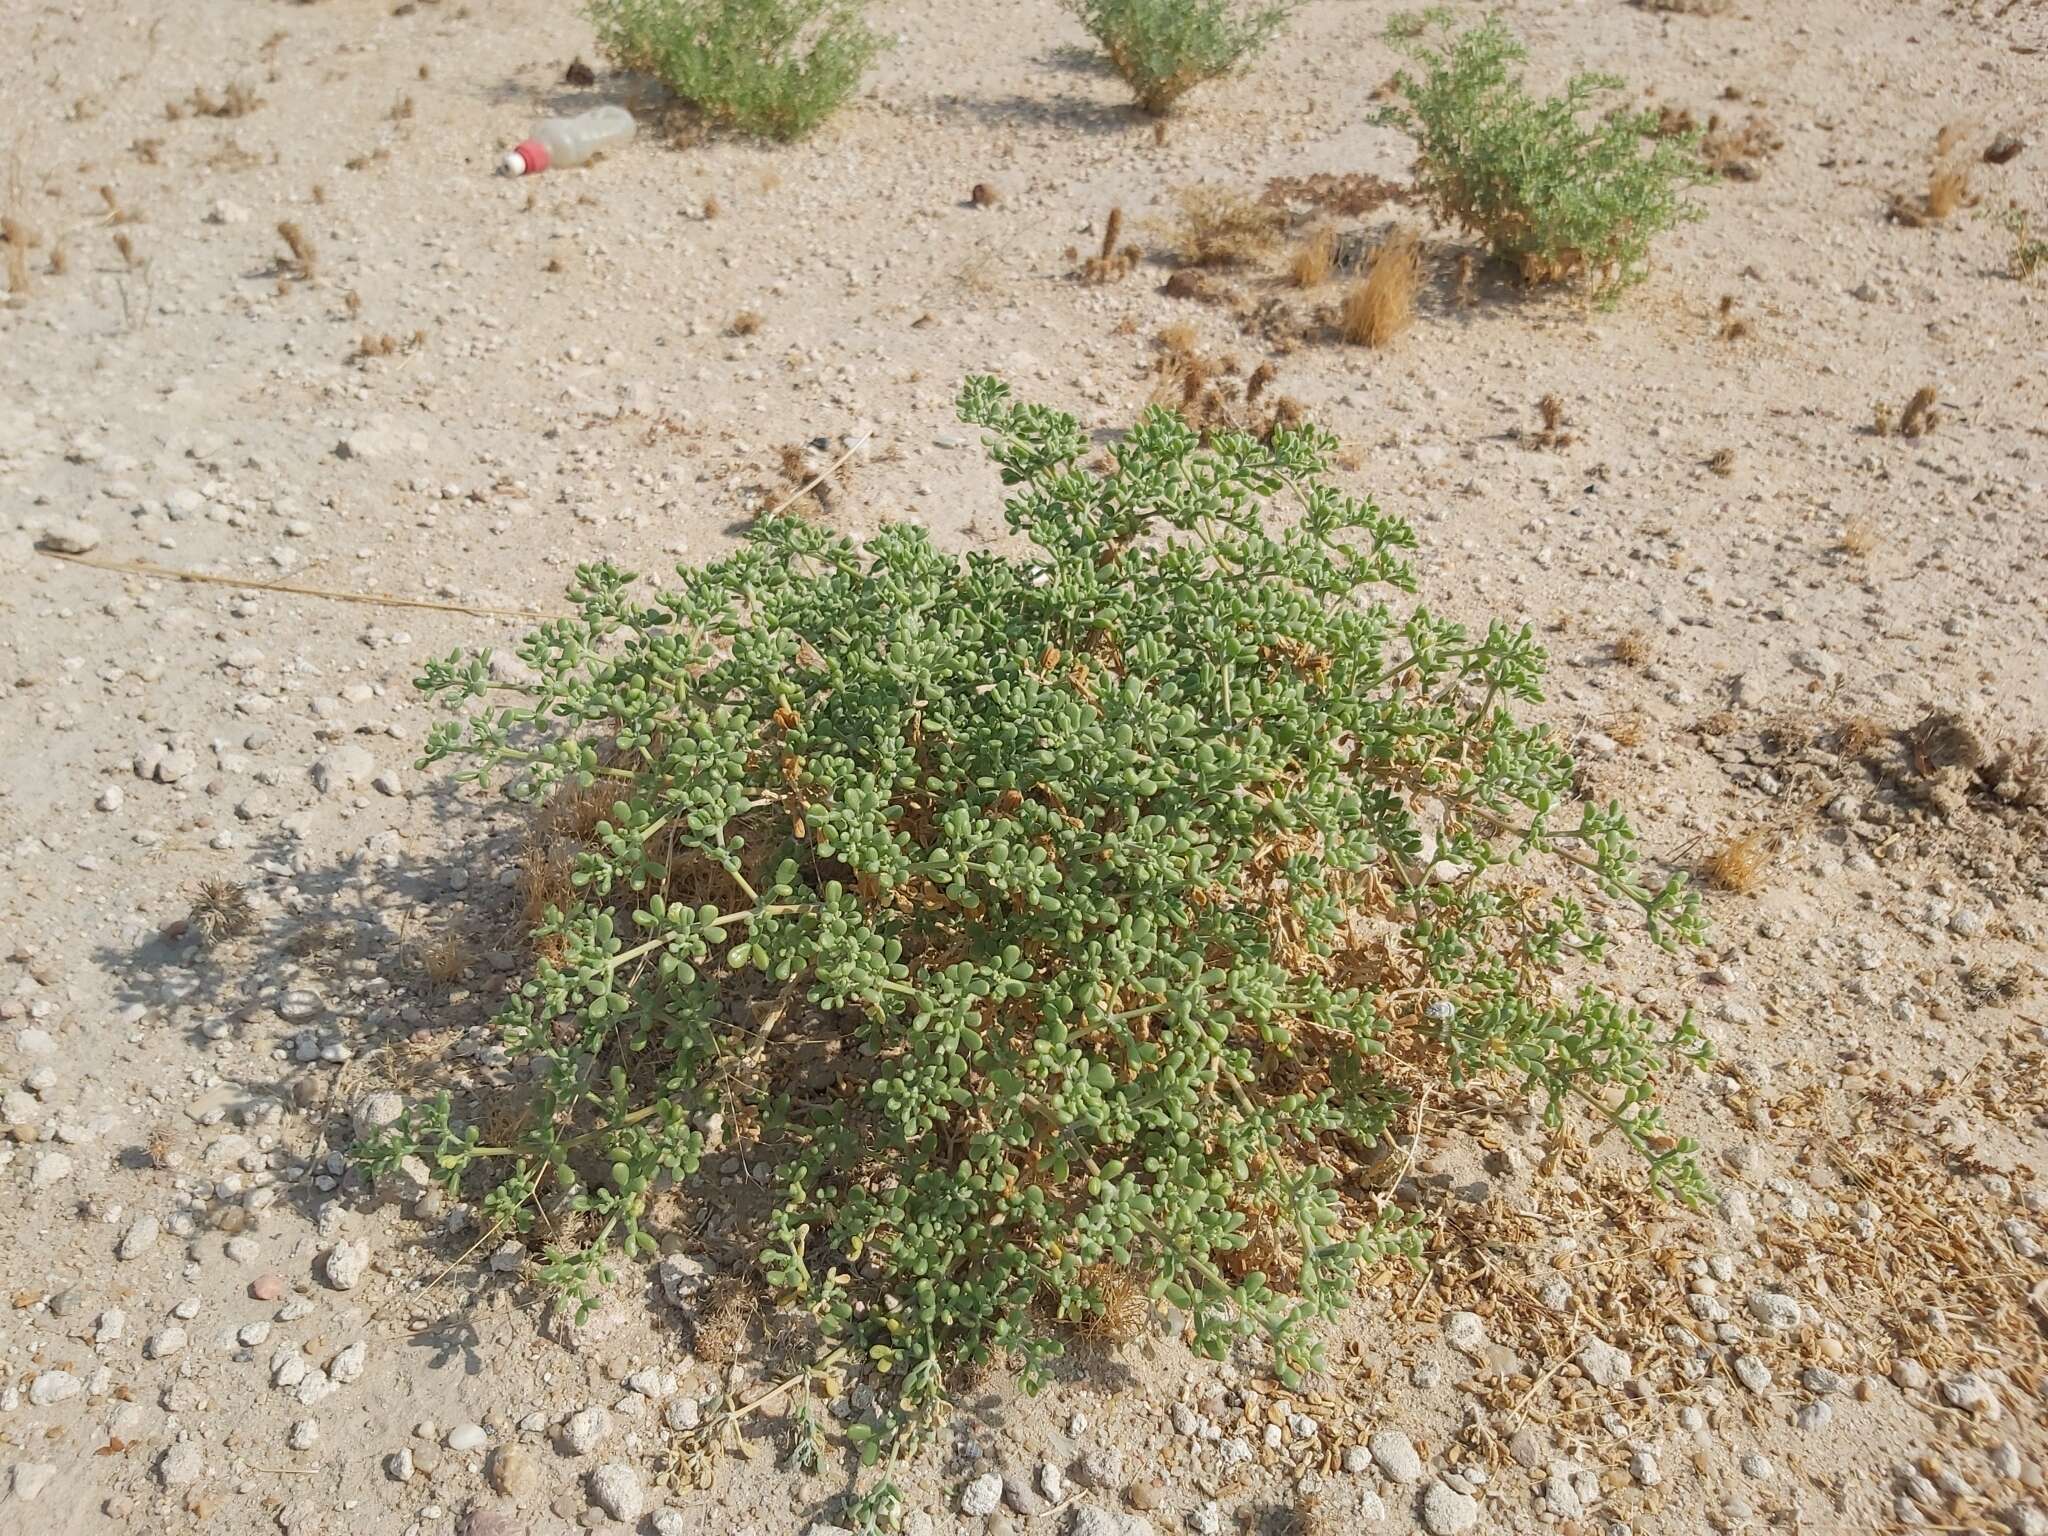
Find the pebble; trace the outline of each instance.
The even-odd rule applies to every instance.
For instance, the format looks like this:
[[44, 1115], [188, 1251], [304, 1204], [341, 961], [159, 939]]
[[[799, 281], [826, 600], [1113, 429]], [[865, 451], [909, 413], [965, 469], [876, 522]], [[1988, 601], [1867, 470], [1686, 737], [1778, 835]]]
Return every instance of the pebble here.
[[637, 1472], [629, 1465], [622, 1463], [607, 1463], [594, 1470], [589, 1478], [589, 1491], [593, 1503], [615, 1519], [629, 1523], [637, 1521], [642, 1511], [644, 1496]]
[[1420, 1481], [1423, 1473], [1423, 1464], [1409, 1436], [1399, 1429], [1376, 1431], [1367, 1441], [1369, 1454], [1385, 1476], [1397, 1484], [1410, 1485]]
[[517, 1446], [504, 1445], [493, 1451], [487, 1464], [487, 1474], [491, 1487], [502, 1496], [521, 1502], [534, 1498], [539, 1491], [541, 1479], [537, 1463], [531, 1455]]
[[334, 1290], [345, 1291], [354, 1289], [368, 1269], [370, 1250], [367, 1241], [337, 1243], [327, 1254], [323, 1268], [327, 1282]]
[[1620, 1387], [1632, 1373], [1632, 1362], [1629, 1355], [1596, 1336], [1589, 1336], [1582, 1344], [1575, 1358], [1584, 1374], [1597, 1385], [1610, 1388]]
[[670, 1430], [681, 1433], [696, 1429], [701, 1421], [701, 1409], [696, 1398], [685, 1395], [680, 1395], [670, 1399], [663, 1409], [663, 1421]]
[[1766, 1364], [1756, 1356], [1748, 1354], [1737, 1355], [1732, 1364], [1733, 1372], [1744, 1387], [1760, 1395], [1767, 1392], [1772, 1384], [1772, 1374]]
[[1893, 1383], [1903, 1391], [1924, 1391], [1930, 1383], [1930, 1375], [1917, 1359], [1910, 1357], [1902, 1357], [1893, 1361], [1889, 1374]]
[[357, 787], [376, 773], [375, 761], [367, 750], [351, 743], [332, 750], [315, 760], [310, 771], [315, 788], [325, 795], [336, 795]]
[[101, 541], [100, 530], [82, 519], [68, 518], [54, 522], [47, 527], [38, 541], [39, 548], [62, 554], [85, 554], [98, 547]]
[[474, 1423], [461, 1423], [448, 1430], [444, 1443], [449, 1449], [459, 1452], [466, 1452], [480, 1449], [488, 1443], [489, 1435], [483, 1427]]
[[1440, 1480], [1432, 1482], [1423, 1495], [1420, 1512], [1423, 1526], [1433, 1536], [1459, 1536], [1477, 1527], [1480, 1511], [1479, 1503], [1469, 1495], [1459, 1492]]
[[970, 1481], [962, 1491], [959, 1498], [959, 1512], [973, 1518], [985, 1517], [995, 1512], [1001, 1502], [1004, 1489], [1003, 1479], [998, 1472], [987, 1472]]
[[291, 1427], [288, 1439], [289, 1447], [295, 1451], [309, 1451], [317, 1445], [319, 1438], [319, 1429], [316, 1421], [308, 1419], [295, 1422]]
[[1141, 1516], [1121, 1511], [1114, 1511], [1091, 1505], [1082, 1505], [1077, 1507], [1066, 1529], [1066, 1536], [1154, 1536], [1155, 1527]]
[[50, 1370], [38, 1374], [30, 1386], [28, 1397], [33, 1406], [50, 1406], [78, 1395], [83, 1389], [84, 1384], [76, 1375], [64, 1370]]
[[1746, 1302], [1747, 1311], [1759, 1324], [1777, 1331], [1788, 1331], [1797, 1327], [1801, 1316], [1799, 1304], [1795, 1299], [1782, 1293], [1760, 1290], [1750, 1294]]
[[156, 1360], [167, 1358], [183, 1350], [187, 1341], [186, 1331], [182, 1327], [168, 1326], [147, 1337], [144, 1347], [145, 1359]]
[[58, 1468], [52, 1463], [20, 1462], [12, 1467], [9, 1480], [12, 1496], [17, 1502], [27, 1503], [35, 1501], [56, 1477]]
[[564, 1424], [562, 1438], [565, 1448], [573, 1455], [587, 1455], [596, 1449], [609, 1434], [611, 1429], [611, 1416], [603, 1406], [590, 1406], [571, 1416]]
[[361, 1378], [366, 1365], [367, 1347], [365, 1342], [359, 1341], [348, 1346], [334, 1356], [327, 1366], [327, 1374], [333, 1381], [344, 1385], [351, 1384]]
[[1484, 1321], [1478, 1314], [1468, 1311], [1453, 1311], [1443, 1318], [1443, 1332], [1446, 1342], [1454, 1349], [1469, 1356], [1477, 1357], [1483, 1354], [1488, 1341]]
[[1993, 1421], [2001, 1417], [2002, 1410], [1996, 1394], [1983, 1378], [1972, 1372], [1963, 1372], [1944, 1378], [1940, 1386], [1940, 1395], [1951, 1407]]
[[285, 1294], [287, 1287], [283, 1276], [274, 1272], [267, 1272], [254, 1279], [249, 1288], [249, 1293], [252, 1298], [267, 1302], [277, 1301]]
[[188, 1438], [179, 1440], [166, 1449], [158, 1461], [156, 1470], [160, 1483], [167, 1488], [188, 1486], [198, 1481], [204, 1472], [204, 1459], [202, 1450], [197, 1442]]

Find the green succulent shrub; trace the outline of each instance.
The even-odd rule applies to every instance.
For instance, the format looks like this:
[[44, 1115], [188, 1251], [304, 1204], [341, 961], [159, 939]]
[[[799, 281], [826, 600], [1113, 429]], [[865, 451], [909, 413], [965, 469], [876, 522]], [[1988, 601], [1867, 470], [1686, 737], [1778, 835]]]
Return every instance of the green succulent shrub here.
[[1164, 113], [1193, 86], [1228, 74], [1264, 47], [1298, 7], [1300, 0], [1253, 4], [1248, 0], [1065, 0], [1106, 51], [1114, 67], [1132, 88], [1139, 106], [1147, 112]]
[[585, 10], [596, 28], [599, 49], [618, 66], [659, 79], [681, 99], [709, 118], [751, 133], [788, 141], [806, 134], [833, 112], [856, 88], [884, 41], [863, 21], [864, 0], [589, 0]]
[[1527, 51], [1496, 17], [1453, 37], [1447, 14], [1436, 9], [1395, 19], [1387, 39], [1418, 66], [1397, 72], [1392, 82], [1398, 99], [1377, 116], [1416, 139], [1418, 189], [1438, 217], [1479, 235], [1496, 256], [1533, 284], [1593, 275], [1603, 289], [1614, 290], [1642, 277], [1652, 237], [1704, 212], [1685, 190], [1711, 178], [1697, 154], [1697, 133], [1658, 137], [1658, 116], [1615, 106], [1594, 116], [1596, 104], [1626, 87], [1618, 76], [1584, 73], [1574, 76], [1560, 95], [1539, 99], [1528, 90], [1517, 67]]
[[949, 1371], [1005, 1357], [1033, 1379], [1070, 1328], [1128, 1335], [1170, 1304], [1205, 1352], [1262, 1337], [1288, 1380], [1318, 1362], [1318, 1324], [1347, 1304], [1362, 1268], [1420, 1245], [1373, 1175], [1415, 1093], [1487, 1074], [1540, 1096], [1554, 1120], [1574, 1105], [1642, 1150], [1654, 1180], [1688, 1198], [1704, 1189], [1688, 1143], [1666, 1132], [1653, 1093], [1662, 1070], [1705, 1050], [1690, 1017], [1668, 1032], [1599, 988], [1599, 965], [1624, 914], [1666, 946], [1702, 938], [1695, 894], [1645, 877], [1623, 812], [1576, 801], [1564, 746], [1511, 708], [1536, 699], [1545, 656], [1526, 630], [1494, 622], [1482, 634], [1409, 603], [1411, 528], [1322, 478], [1336, 441], [1313, 425], [1201, 439], [1176, 413], [1152, 407], [1097, 469], [1078, 422], [976, 378], [961, 393], [961, 418], [986, 432], [1023, 554], [945, 554], [916, 526], [893, 526], [861, 544], [794, 517], [764, 520], [736, 553], [647, 593], [610, 564], [578, 570], [573, 615], [537, 627], [518, 652], [533, 680], [500, 682], [485, 655], [453, 653], [419, 681], [458, 715], [433, 727], [424, 756], [536, 806], [528, 886], [536, 961], [496, 1025], [528, 1104], [488, 1136], [440, 1093], [365, 1148], [373, 1173], [419, 1155], [448, 1191], [480, 1198], [488, 1234], [523, 1233], [545, 1281], [584, 1299], [611, 1278], [610, 1257], [662, 1248], [671, 1194], [712, 1158], [772, 1171], [754, 1204], [722, 1185], [720, 1208], [745, 1210], [771, 1305], [814, 1320], [818, 1348], [889, 1378], [876, 1419], [853, 1429], [871, 1452], [939, 1406]]

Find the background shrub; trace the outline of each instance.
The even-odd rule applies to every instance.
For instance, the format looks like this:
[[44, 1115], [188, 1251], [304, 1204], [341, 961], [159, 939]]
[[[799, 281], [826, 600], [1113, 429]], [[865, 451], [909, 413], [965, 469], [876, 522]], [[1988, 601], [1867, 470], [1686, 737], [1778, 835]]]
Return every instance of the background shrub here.
[[1563, 94], [1539, 99], [1530, 93], [1515, 69], [1527, 52], [1496, 18], [1436, 46], [1450, 28], [1444, 13], [1431, 11], [1390, 24], [1388, 39], [1420, 65], [1393, 77], [1400, 102], [1382, 110], [1379, 120], [1400, 127], [1418, 142], [1418, 188], [1440, 218], [1470, 229], [1529, 282], [1551, 282], [1591, 273], [1608, 289], [1639, 279], [1652, 237], [1703, 212], [1683, 191], [1709, 178], [1696, 153], [1697, 134], [1658, 138], [1658, 115], [1616, 107], [1588, 120], [1597, 102], [1626, 85], [1610, 75], [1580, 74], [1570, 79]]
[[1228, 73], [1263, 47], [1299, 5], [1300, 0], [1251, 5], [1242, 0], [1067, 0], [1068, 5], [1106, 50], [1115, 68], [1132, 88], [1141, 109], [1162, 113], [1193, 86]]
[[1034, 1377], [1067, 1326], [1128, 1338], [1164, 1302], [1186, 1310], [1199, 1349], [1263, 1336], [1288, 1381], [1318, 1360], [1317, 1325], [1349, 1301], [1361, 1265], [1418, 1248], [1404, 1213], [1377, 1200], [1369, 1170], [1423, 1086], [1503, 1073], [1559, 1117], [1574, 1099], [1645, 1153], [1654, 1177], [1696, 1194], [1700, 1176], [1650, 1100], [1661, 1067], [1702, 1049], [1689, 1018], [1670, 1037], [1598, 987], [1615, 907], [1638, 914], [1662, 943], [1698, 939], [1697, 900], [1678, 883], [1645, 885], [1621, 811], [1571, 803], [1572, 762], [1546, 729], [1517, 723], [1507, 705], [1537, 698], [1543, 655], [1525, 628], [1462, 626], [1384, 599], [1411, 589], [1408, 526], [1321, 480], [1334, 439], [1312, 427], [1200, 439], [1170, 410], [1150, 409], [1099, 475], [1077, 421], [970, 380], [960, 414], [987, 432], [1025, 555], [942, 554], [915, 525], [889, 528], [862, 545], [793, 517], [762, 523], [738, 552], [641, 599], [610, 565], [579, 571], [576, 616], [542, 625], [520, 648], [536, 682], [497, 683], [483, 655], [433, 663], [420, 686], [466, 712], [432, 731], [425, 760], [463, 758], [537, 808], [522, 876], [534, 921], [532, 974], [497, 1022], [512, 1072], [460, 1116], [450, 1092], [417, 1107], [367, 1152], [374, 1172], [418, 1154], [452, 1192], [490, 1163], [484, 1219], [542, 1252], [541, 1279], [586, 1298], [608, 1276], [608, 1251], [652, 1254], [678, 1218], [671, 1189], [711, 1157], [775, 1171], [763, 1185], [710, 1194], [754, 1244], [773, 1304], [891, 1381], [855, 1437], [871, 1449], [939, 1406], [946, 1371], [1008, 1356]]
[[785, 140], [804, 135], [835, 110], [856, 87], [883, 42], [862, 20], [864, 0], [590, 0], [587, 11], [596, 28], [599, 48], [619, 66], [658, 78], [680, 98], [712, 119], [750, 132]]

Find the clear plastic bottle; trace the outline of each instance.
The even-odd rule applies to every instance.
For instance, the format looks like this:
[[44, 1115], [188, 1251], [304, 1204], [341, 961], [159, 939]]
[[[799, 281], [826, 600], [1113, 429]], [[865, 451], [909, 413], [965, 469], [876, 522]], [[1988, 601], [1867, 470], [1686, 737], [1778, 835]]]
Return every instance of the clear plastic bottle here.
[[553, 166], [568, 167], [581, 166], [602, 152], [628, 140], [635, 130], [635, 120], [625, 108], [611, 103], [573, 117], [546, 119], [536, 126], [529, 138], [507, 152], [500, 165], [503, 173], [514, 176], [536, 174]]

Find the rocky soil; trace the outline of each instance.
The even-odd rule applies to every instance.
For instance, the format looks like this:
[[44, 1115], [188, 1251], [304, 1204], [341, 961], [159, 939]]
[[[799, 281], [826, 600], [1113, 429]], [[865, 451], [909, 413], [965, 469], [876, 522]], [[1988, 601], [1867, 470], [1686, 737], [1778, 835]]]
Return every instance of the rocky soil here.
[[[495, 179], [495, 157], [545, 112], [637, 96], [628, 82], [563, 83], [590, 35], [566, 0], [78, 3], [0, 9], [0, 202], [28, 278], [0, 307], [0, 1131], [0, 1531], [831, 1534], [852, 1466], [788, 1467], [790, 1396], [720, 1434], [714, 1407], [768, 1384], [707, 1346], [706, 1296], [738, 1257], [687, 1231], [579, 1324], [438, 1190], [366, 1186], [347, 1149], [421, 1087], [498, 1062], [487, 1018], [522, 963], [511, 892], [516, 809], [413, 768], [429, 720], [409, 685], [424, 658], [514, 640], [587, 556], [653, 571], [708, 555], [850, 448], [815, 512], [852, 533], [911, 517], [955, 550], [1001, 542], [1000, 491], [949, 402], [972, 371], [1116, 429], [1159, 390], [1162, 330], [1239, 384], [1255, 367], [1351, 447], [1347, 481], [1415, 522], [1433, 605], [1532, 622], [1555, 660], [1548, 716], [1577, 739], [1587, 790], [1638, 806], [1654, 854], [1709, 881], [1717, 950], [1698, 964], [1624, 949], [1620, 979], [1656, 1010], [1699, 1009], [1719, 1058], [1673, 1087], [1674, 1119], [1706, 1147], [1719, 1204], [1688, 1213], [1499, 1084], [1426, 1105], [1391, 1193], [1427, 1221], [1433, 1268], [1374, 1275], [1318, 1379], [1284, 1392], [1254, 1359], [1195, 1361], [1165, 1323], [1136, 1346], [1080, 1350], [1035, 1398], [999, 1374], [967, 1393], [941, 1439], [894, 1472], [907, 1531], [989, 1533], [1935, 1531], [2048, 1532], [2048, 949], [2048, 610], [2048, 282], [2009, 275], [2008, 204], [2048, 225], [2048, 13], [2035, 3], [1822, 0], [1703, 13], [1613, 0], [1524, 0], [1507, 11], [1545, 81], [1579, 65], [1619, 70], [1650, 100], [1742, 132], [1698, 222], [1662, 241], [1652, 279], [1611, 307], [1457, 279], [1458, 232], [1428, 229], [1418, 321], [1384, 351], [1340, 345], [1271, 262], [1171, 282], [1175, 192], [1200, 182], [1374, 237], [1413, 213], [1333, 178], [1407, 179], [1406, 141], [1371, 122], [1371, 94], [1393, 67], [1378, 0], [1315, 0], [1253, 75], [1209, 89], [1155, 135], [1053, 0], [876, 4], [897, 44], [844, 115], [792, 148], [650, 131], [588, 170]], [[1116, 206], [1144, 258], [1107, 282], [1077, 276]], [[1904, 219], [1939, 163], [1966, 170], [1973, 202], [1936, 222]], [[1904, 403], [1934, 386], [1933, 429], [1900, 436]], [[864, 1408], [858, 1381], [821, 1414]]]

